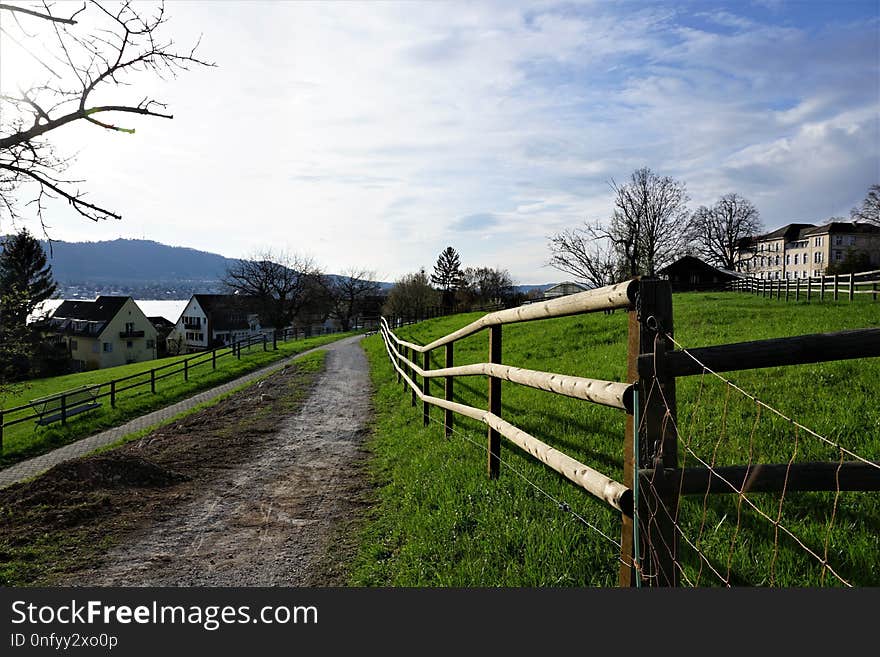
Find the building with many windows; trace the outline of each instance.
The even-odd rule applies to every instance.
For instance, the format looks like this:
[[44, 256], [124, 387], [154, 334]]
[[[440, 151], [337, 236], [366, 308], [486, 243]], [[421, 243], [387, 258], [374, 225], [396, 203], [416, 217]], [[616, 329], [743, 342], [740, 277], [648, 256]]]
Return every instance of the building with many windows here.
[[880, 228], [871, 224], [833, 221], [823, 225], [791, 223], [763, 236], [741, 240], [739, 247], [740, 272], [763, 279], [792, 279], [822, 276], [831, 265], [841, 266], [848, 262], [859, 261], [867, 269], [880, 268]]

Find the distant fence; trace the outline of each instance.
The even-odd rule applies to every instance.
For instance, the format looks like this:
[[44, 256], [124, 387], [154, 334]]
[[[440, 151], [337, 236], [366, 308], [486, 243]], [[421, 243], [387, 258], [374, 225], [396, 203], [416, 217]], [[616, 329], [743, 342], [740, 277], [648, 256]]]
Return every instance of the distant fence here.
[[786, 301], [815, 300], [823, 301], [832, 300], [837, 301], [844, 298], [851, 302], [859, 295], [870, 295], [873, 301], [877, 300], [880, 289], [880, 270], [846, 274], [822, 275], [817, 277], [788, 279], [762, 279], [751, 277], [736, 280], [729, 284], [728, 289]]
[[[284, 342], [310, 337], [320, 333], [289, 328], [280, 332], [274, 331], [271, 335], [263, 334], [246, 338], [158, 367], [125, 377], [115, 379], [85, 387], [90, 393], [90, 400], [94, 402], [108, 397], [111, 407], [115, 409], [118, 396], [125, 392], [139, 388], [149, 386], [151, 393], [155, 394], [158, 382], [181, 373], [185, 382], [197, 367], [210, 364], [212, 370], [216, 369], [218, 361], [226, 357], [241, 359], [243, 349], [250, 352], [252, 348], [262, 346], [262, 351], [277, 350], [278, 341]], [[76, 413], [78, 399], [83, 393], [83, 387], [35, 400], [30, 403], [11, 408], [0, 408], [0, 454], [3, 449], [3, 436], [5, 428], [30, 421], [38, 422], [45, 415], [40, 409], [51, 407], [63, 426]], [[320, 334], [337, 332], [325, 331]]]
[[[620, 586], [677, 586], [684, 571], [680, 559], [679, 540], [685, 541], [708, 562], [698, 549], [706, 521], [705, 500], [699, 538], [690, 541], [679, 523], [679, 501], [682, 496], [733, 493], [740, 497], [738, 505], [754, 505], [747, 493], [779, 491], [784, 499], [787, 491], [880, 491], [880, 463], [869, 461], [801, 426], [802, 430], [840, 449], [840, 462], [796, 462], [797, 440], [790, 462], [781, 464], [752, 463], [751, 451], [747, 465], [716, 466], [715, 457], [700, 458], [689, 439], [680, 441], [675, 394], [676, 378], [720, 372], [867, 357], [880, 357], [880, 328], [764, 340], [686, 350], [674, 341], [672, 291], [668, 281], [638, 279], [540, 303], [490, 313], [458, 330], [422, 346], [397, 338], [388, 321], [382, 320], [381, 335], [398, 380], [410, 393], [413, 407], [421, 399], [424, 426], [429, 425], [431, 405], [444, 409], [444, 427], [447, 437], [453, 433], [453, 413], [488, 424], [486, 452], [489, 478], [499, 477], [501, 436], [621, 513]], [[628, 310], [627, 382], [611, 382], [502, 365], [502, 327], [509, 324], [618, 309]], [[505, 421], [501, 416], [501, 380], [618, 409], [626, 413], [622, 482], [611, 478]], [[489, 362], [454, 366], [454, 343], [487, 328], [489, 332]], [[461, 376], [487, 376], [488, 409], [480, 409], [453, 401], [454, 380]], [[445, 350], [444, 368], [431, 369], [429, 354], [440, 347]], [[430, 396], [429, 380], [444, 378], [444, 397]], [[703, 467], [686, 469], [679, 457], [680, 444], [684, 457], [698, 460]], [[789, 530], [775, 519], [775, 562], [779, 534]], [[718, 576], [721, 582], [730, 586], [730, 573]], [[827, 556], [820, 566], [835, 574], [828, 562]], [[725, 381], [728, 388], [754, 398]], [[740, 512], [733, 541], [740, 531]], [[804, 548], [812, 559], [814, 551]], [[782, 415], [755, 399], [770, 411]]]

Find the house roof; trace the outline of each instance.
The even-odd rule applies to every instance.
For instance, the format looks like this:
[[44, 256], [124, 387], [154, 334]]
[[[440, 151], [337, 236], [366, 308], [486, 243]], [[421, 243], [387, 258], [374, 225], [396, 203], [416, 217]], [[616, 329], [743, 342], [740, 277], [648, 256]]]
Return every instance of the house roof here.
[[880, 227], [869, 224], [848, 222], [830, 222], [826, 224], [806, 230], [803, 235], [816, 235], [830, 233], [876, 233], [880, 234]]
[[658, 274], [666, 274], [687, 271], [697, 271], [701, 270], [725, 278], [735, 278], [741, 276], [736, 272], [717, 268], [710, 264], [696, 257], [692, 256], [686, 255], [667, 266], [658, 270]]
[[791, 241], [797, 237], [799, 237], [802, 230], [815, 228], [815, 225], [810, 223], [790, 223], [771, 232], [757, 237], [757, 240], [763, 241], [783, 238], [787, 241]]
[[[123, 306], [132, 297], [112, 296], [99, 296], [93, 301], [66, 300], [56, 308], [49, 320], [49, 324], [53, 330], [65, 333], [87, 335], [97, 335], [101, 333], [108, 322], [113, 319]], [[86, 322], [89, 324], [84, 328], [75, 328], [74, 322]]]
[[160, 316], [154, 316], [146, 318], [155, 326], [157, 327], [169, 328], [174, 326], [175, 324], [169, 320], [164, 317]]
[[55, 309], [52, 318], [60, 318], [99, 322], [106, 322], [112, 319], [130, 297], [112, 296], [100, 296], [94, 301], [66, 300]]
[[247, 314], [257, 314], [260, 310], [260, 303], [257, 297], [242, 295], [197, 294], [192, 296], [206, 314], [214, 330], [245, 330], [249, 328]]

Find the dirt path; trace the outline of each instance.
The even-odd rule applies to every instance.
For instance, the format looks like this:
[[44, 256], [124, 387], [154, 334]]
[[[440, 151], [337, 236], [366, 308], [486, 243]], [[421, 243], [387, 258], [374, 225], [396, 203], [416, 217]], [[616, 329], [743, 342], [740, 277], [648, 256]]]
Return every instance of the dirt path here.
[[366, 485], [357, 465], [364, 457], [362, 445], [370, 412], [370, 385], [366, 358], [356, 337], [328, 345], [326, 368], [298, 413], [287, 417], [276, 415], [277, 428], [252, 455], [204, 483], [193, 497], [171, 507], [112, 549], [99, 567], [75, 573], [59, 582], [65, 585], [190, 586], [303, 586], [327, 583], [317, 571], [331, 542], [336, 540], [357, 507], [362, 504]]

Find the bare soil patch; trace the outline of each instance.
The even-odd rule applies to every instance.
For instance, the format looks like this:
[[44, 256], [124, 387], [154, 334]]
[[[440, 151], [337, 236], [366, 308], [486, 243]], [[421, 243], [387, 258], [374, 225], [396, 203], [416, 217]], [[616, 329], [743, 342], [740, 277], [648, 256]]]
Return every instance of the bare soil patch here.
[[354, 543], [353, 531], [369, 498], [363, 445], [370, 414], [370, 389], [366, 360], [355, 338], [328, 345], [324, 370], [295, 363], [221, 402], [109, 452], [60, 464], [36, 480], [0, 490], [0, 584], [243, 586], [272, 585], [298, 586], [344, 584], [346, 560]]

